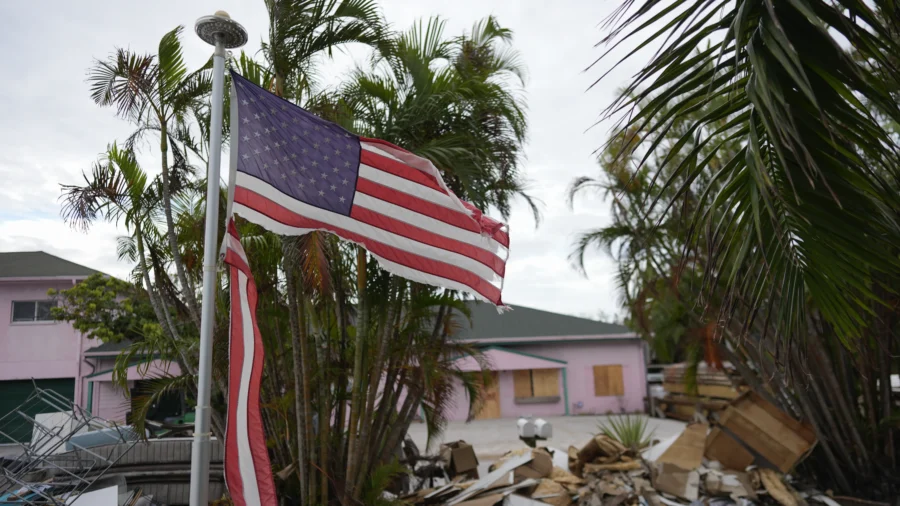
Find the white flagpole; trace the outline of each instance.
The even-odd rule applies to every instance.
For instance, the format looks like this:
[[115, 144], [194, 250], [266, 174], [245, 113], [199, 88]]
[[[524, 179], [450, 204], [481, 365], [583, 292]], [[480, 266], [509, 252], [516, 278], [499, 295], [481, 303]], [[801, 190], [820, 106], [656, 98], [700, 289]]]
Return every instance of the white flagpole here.
[[195, 414], [195, 427], [192, 451], [190, 493], [190, 506], [207, 506], [209, 489], [211, 375], [212, 357], [212, 333], [214, 325], [215, 296], [217, 287], [218, 229], [218, 209], [223, 120], [225, 50], [242, 46], [247, 42], [247, 31], [223, 11], [218, 11], [215, 15], [202, 17], [196, 21], [195, 30], [200, 38], [215, 46], [211, 106], [209, 150], [209, 157], [204, 248], [203, 279], [198, 380], [198, 396]]

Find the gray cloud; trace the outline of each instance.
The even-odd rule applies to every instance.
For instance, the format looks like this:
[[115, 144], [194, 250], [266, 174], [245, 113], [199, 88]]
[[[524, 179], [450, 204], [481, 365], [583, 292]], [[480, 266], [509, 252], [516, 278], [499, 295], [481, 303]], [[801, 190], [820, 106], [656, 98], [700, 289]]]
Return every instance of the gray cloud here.
[[[94, 58], [103, 58], [119, 45], [139, 51], [154, 51], [162, 34], [179, 24], [187, 25], [184, 38], [186, 59], [193, 68], [208, 60], [211, 50], [193, 34], [193, 21], [222, 7], [245, 25], [251, 35], [246, 51], [256, 53], [268, 22], [262, 1], [225, 0], [134, 2], [95, 0], [68, 2], [0, 2], [0, 18], [6, 21], [0, 40], [6, 72], [0, 83], [0, 108], [4, 113], [0, 137], [0, 251], [41, 249], [116, 275], [125, 275], [131, 266], [116, 262], [114, 225], [99, 225], [86, 235], [71, 230], [59, 219], [59, 183], [75, 183], [110, 141], [127, 137], [133, 127], [114, 117], [114, 111], [98, 109], [90, 100], [84, 72]], [[565, 189], [574, 176], [597, 173], [592, 153], [602, 142], [604, 129], [589, 129], [611, 98], [616, 85], [632, 71], [626, 66], [614, 73], [602, 87], [585, 91], [601, 71], [582, 72], [602, 51], [592, 46], [602, 37], [598, 25], [616, 3], [570, 0], [550, 5], [544, 2], [460, 0], [451, 3], [437, 0], [385, 0], [383, 10], [396, 29], [403, 29], [419, 18], [438, 14], [448, 19], [448, 34], [458, 33], [486, 15], [495, 14], [504, 25], [515, 30], [515, 43], [528, 67], [529, 80], [526, 92], [531, 127], [524, 170], [532, 184], [532, 194], [545, 202], [544, 221], [537, 230], [526, 206], [517, 203], [511, 222], [512, 250], [504, 296], [508, 302], [573, 314], [614, 313], [617, 307], [613, 261], [599, 254], [590, 256], [587, 278], [576, 272], [567, 260], [576, 232], [608, 222], [607, 205], [598, 198], [581, 198], [574, 212], [565, 203]], [[355, 49], [325, 68], [327, 82], [337, 81], [363, 53]], [[145, 167], [157, 166], [148, 154]]]

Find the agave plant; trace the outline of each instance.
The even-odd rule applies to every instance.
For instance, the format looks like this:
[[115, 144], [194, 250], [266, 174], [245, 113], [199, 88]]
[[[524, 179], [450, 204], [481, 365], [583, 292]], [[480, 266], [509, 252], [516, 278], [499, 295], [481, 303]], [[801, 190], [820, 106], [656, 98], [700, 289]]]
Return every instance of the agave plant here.
[[598, 422], [599, 433], [617, 441], [627, 448], [636, 452], [650, 445], [655, 429], [648, 430], [649, 426], [649, 420], [646, 416], [639, 414], [621, 414], [617, 415], [609, 415], [606, 419]]

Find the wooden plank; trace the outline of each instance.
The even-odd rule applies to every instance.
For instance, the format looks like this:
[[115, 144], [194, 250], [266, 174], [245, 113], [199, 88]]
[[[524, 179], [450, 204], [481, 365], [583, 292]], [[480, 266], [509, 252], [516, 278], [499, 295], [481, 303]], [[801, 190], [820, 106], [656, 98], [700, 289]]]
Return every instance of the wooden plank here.
[[[742, 394], [731, 386], [715, 385], [698, 385], [697, 394], [704, 397], [711, 397], [723, 399], [736, 399]], [[679, 383], [665, 382], [663, 386], [665, 391], [673, 393], [688, 393], [687, 386], [683, 383]]]
[[743, 471], [753, 463], [754, 457], [746, 448], [733, 438], [717, 427], [712, 429], [706, 441], [705, 451], [704, 456], [709, 460], [718, 461], [727, 469]]
[[728, 407], [729, 403], [723, 400], [714, 400], [709, 398], [697, 397], [676, 394], [674, 395], [670, 394], [664, 398], [666, 403], [674, 405], [684, 405], [695, 406], [699, 405], [701, 408], [716, 411], [721, 411]]
[[599, 397], [612, 395], [610, 393], [607, 368], [609, 366], [595, 365], [593, 368], [593, 373], [595, 396]]
[[517, 398], [526, 398], [534, 396], [532, 388], [531, 371], [529, 370], [513, 370], [514, 388], [514, 396]]
[[755, 406], [763, 409], [779, 422], [789, 428], [810, 444], [816, 442], [816, 437], [813, 428], [807, 423], [803, 423], [794, 419], [782, 411], [776, 406], [767, 401], [753, 391], [745, 393], [743, 397], [734, 403], [735, 407], [740, 410], [742, 406], [747, 405], [751, 403]]
[[533, 392], [534, 397], [548, 397], [559, 396], [559, 381], [560, 369], [532, 369]]
[[483, 392], [483, 403], [481, 409], [475, 418], [478, 419], [495, 419], [501, 417], [499, 394], [499, 377], [497, 372], [492, 372], [490, 378], [487, 383], [481, 387]]
[[619, 396], [623, 396], [625, 392], [624, 388], [623, 365], [611, 365], [607, 367], [610, 395]]
[[674, 464], [686, 470], [692, 470], [701, 466], [704, 452], [705, 442], [707, 437], [708, 425], [699, 423], [688, 425], [678, 438], [658, 458], [656, 462]]
[[757, 452], [783, 472], [788, 472], [806, 451], [810, 445], [787, 427], [780, 425], [775, 429], [769, 422], [770, 429], [764, 429], [753, 420], [733, 406], [729, 406], [720, 420], [721, 424], [748, 446]]
[[667, 416], [671, 414], [675, 414], [679, 415], [679, 419], [684, 420], [689, 420], [693, 419], [694, 415], [696, 414], [696, 410], [694, 406], [676, 405], [670, 405], [668, 409]]
[[759, 430], [763, 434], [775, 439], [784, 447], [798, 456], [803, 454], [810, 447], [810, 442], [805, 440], [794, 428], [782, 422], [782, 420], [773, 416], [770, 411], [765, 409], [754, 401], [734, 405], [734, 408], [745, 418], [753, 423]]

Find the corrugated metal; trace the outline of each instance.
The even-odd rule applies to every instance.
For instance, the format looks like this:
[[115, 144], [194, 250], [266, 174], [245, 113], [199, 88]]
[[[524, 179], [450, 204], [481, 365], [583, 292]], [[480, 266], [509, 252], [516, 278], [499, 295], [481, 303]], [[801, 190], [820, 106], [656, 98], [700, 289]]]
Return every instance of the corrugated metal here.
[[[129, 444], [109, 445], [91, 448], [90, 451], [112, 461], [118, 460], [104, 475], [108, 478], [120, 476], [125, 477], [129, 491], [140, 487], [146, 495], [153, 495], [156, 501], [171, 506], [187, 505], [189, 501], [190, 464], [192, 439], [187, 438], [153, 440], [137, 443], [132, 449]], [[225, 490], [223, 474], [224, 447], [213, 440], [211, 447], [211, 453], [209, 495], [211, 499], [221, 497]], [[107, 464], [87, 452], [77, 451], [59, 455], [61, 460], [74, 458], [98, 461], [97, 468], [105, 468]]]

